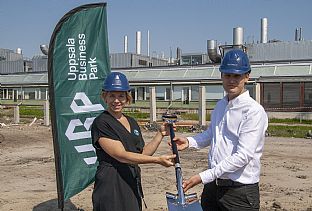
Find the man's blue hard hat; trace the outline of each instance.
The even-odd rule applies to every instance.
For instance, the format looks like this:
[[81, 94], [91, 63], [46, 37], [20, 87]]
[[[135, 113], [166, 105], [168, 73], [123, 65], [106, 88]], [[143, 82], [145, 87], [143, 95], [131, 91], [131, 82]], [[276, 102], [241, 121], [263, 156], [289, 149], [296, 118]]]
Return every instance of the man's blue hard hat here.
[[103, 84], [102, 90], [105, 91], [129, 91], [130, 89], [129, 83], [128, 80], [124, 74], [119, 72], [111, 72], [106, 78]]
[[251, 69], [248, 57], [246, 53], [239, 49], [235, 49], [229, 51], [225, 54], [223, 59], [219, 68], [219, 71], [222, 73], [233, 74], [239, 74], [241, 75], [246, 73], [251, 70]]

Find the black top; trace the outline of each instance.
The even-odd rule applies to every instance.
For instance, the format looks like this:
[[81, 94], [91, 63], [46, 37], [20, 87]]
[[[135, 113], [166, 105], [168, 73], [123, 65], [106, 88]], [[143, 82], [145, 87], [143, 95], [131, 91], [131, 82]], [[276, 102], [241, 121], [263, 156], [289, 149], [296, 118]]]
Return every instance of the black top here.
[[95, 147], [98, 160], [100, 164], [98, 167], [96, 174], [94, 191], [92, 197], [94, 210], [99, 210], [103, 211], [107, 210], [114, 211], [130, 210], [136, 211], [142, 209], [141, 200], [143, 196], [141, 185], [140, 168], [136, 165], [122, 163], [112, 157], [101, 148], [98, 142], [99, 138], [103, 137], [119, 141], [122, 143], [126, 151], [137, 153], [142, 153], [144, 145], [144, 141], [139, 126], [135, 120], [128, 116], [124, 115], [127, 119], [130, 125], [131, 133], [114, 117], [106, 111], [105, 111], [97, 117], [93, 122], [91, 131], [93, 146]]
[[116, 161], [116, 160], [109, 156], [100, 146], [97, 140], [101, 137], [109, 138], [115, 140], [121, 141], [126, 151], [134, 152], [138, 153], [142, 153], [144, 145], [144, 141], [142, 137], [141, 131], [136, 121], [132, 118], [128, 116], [124, 115], [127, 119], [130, 125], [131, 133], [117, 120], [116, 120], [109, 112], [105, 111], [95, 119], [91, 131], [92, 135], [93, 145], [96, 149], [96, 152], [98, 157], [98, 161], [103, 161], [103, 160], [107, 162], [111, 160]]

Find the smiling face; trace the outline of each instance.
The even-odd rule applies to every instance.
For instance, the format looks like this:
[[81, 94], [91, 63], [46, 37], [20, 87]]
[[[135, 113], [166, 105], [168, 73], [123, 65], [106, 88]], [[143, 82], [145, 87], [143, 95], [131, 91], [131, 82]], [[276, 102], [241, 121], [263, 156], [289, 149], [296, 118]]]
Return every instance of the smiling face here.
[[222, 72], [221, 77], [223, 84], [224, 90], [227, 92], [229, 100], [231, 100], [243, 93], [245, 90], [245, 83], [247, 83], [249, 79], [249, 73], [243, 74], [242, 75], [238, 74], [231, 74], [223, 73]]
[[110, 92], [103, 92], [102, 96], [104, 100], [104, 101], [107, 105], [107, 109], [109, 112], [117, 114], [122, 112], [123, 107], [128, 104], [131, 100], [128, 93], [124, 91], [112, 91]]

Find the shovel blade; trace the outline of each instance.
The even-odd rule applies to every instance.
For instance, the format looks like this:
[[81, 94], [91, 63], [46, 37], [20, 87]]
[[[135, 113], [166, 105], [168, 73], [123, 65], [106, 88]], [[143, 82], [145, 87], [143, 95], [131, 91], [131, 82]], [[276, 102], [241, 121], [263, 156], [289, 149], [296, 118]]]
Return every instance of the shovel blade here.
[[200, 204], [198, 200], [190, 202], [191, 203], [186, 203], [182, 205], [182, 204], [176, 202], [176, 200], [168, 198], [167, 197], [167, 202], [168, 210], [171, 211], [202, 211], [202, 209]]

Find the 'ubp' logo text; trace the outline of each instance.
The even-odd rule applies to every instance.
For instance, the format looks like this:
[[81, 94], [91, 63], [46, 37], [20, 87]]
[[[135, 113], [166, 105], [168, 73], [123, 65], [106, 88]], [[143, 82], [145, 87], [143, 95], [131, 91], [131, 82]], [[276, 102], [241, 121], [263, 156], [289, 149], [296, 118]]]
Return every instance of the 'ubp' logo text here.
[[[69, 124], [65, 133], [65, 134], [69, 141], [72, 141], [84, 139], [91, 139], [91, 133], [90, 128], [95, 118], [96, 117], [89, 117], [91, 118], [86, 118], [84, 122], [83, 121], [82, 123], [80, 119], [74, 119], [70, 120]], [[100, 104], [92, 104], [92, 103], [88, 97], [84, 92], [78, 92], [75, 96], [70, 106], [70, 107], [75, 114], [89, 112], [94, 112], [104, 110], [104, 107]], [[77, 152], [80, 153], [95, 151], [95, 150], [91, 143], [89, 143], [82, 145], [74, 146]], [[94, 152], [94, 156], [83, 158], [84, 162], [89, 165], [93, 164], [96, 162], [97, 158]], [[85, 130], [86, 131], [79, 132], [75, 132], [75, 128], [77, 127], [81, 127], [83, 126]], [[78, 105], [76, 101], [79, 101], [83, 103], [83, 105]]]

